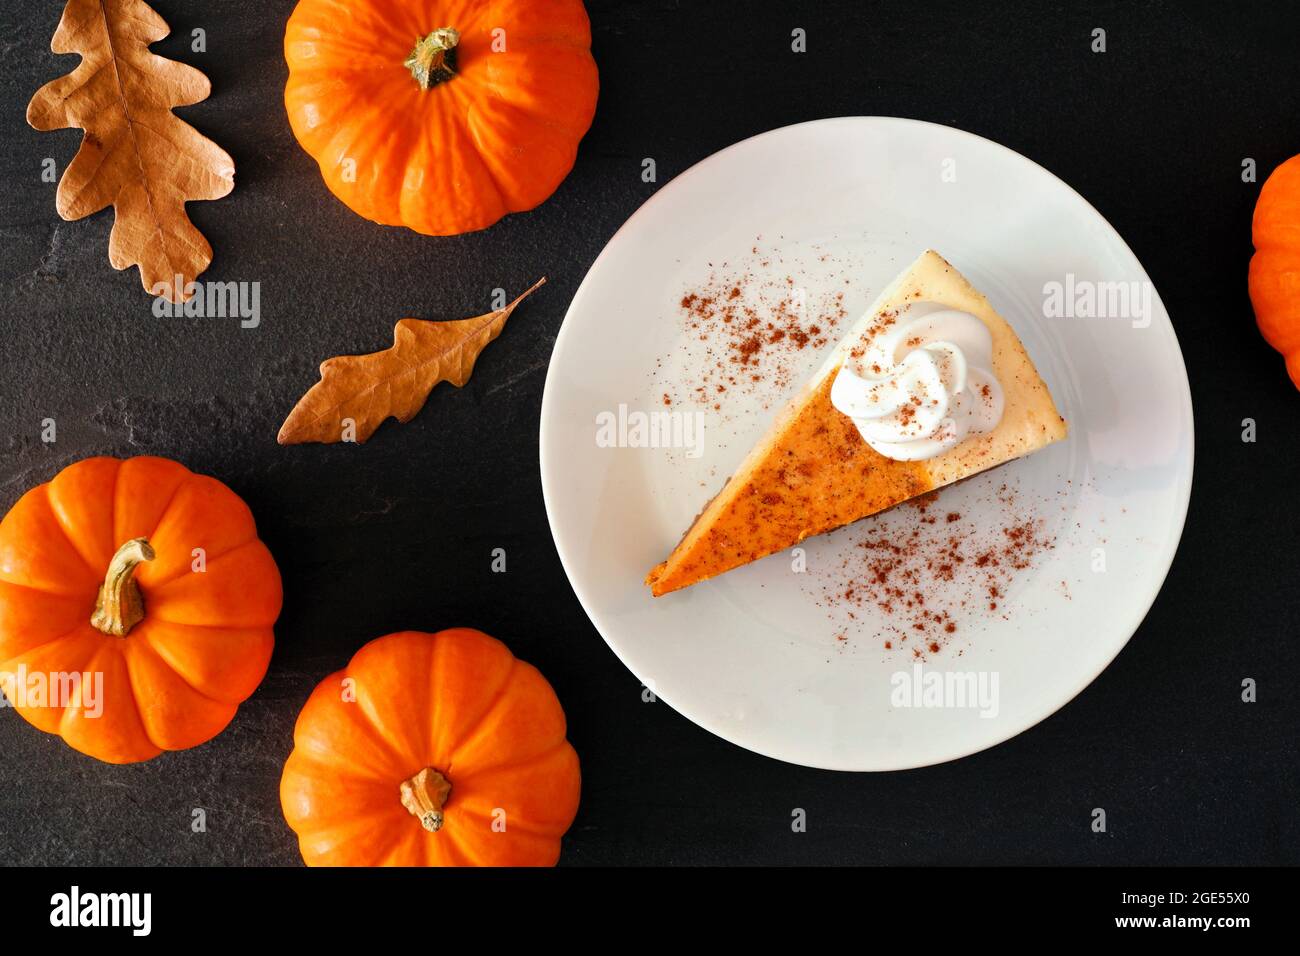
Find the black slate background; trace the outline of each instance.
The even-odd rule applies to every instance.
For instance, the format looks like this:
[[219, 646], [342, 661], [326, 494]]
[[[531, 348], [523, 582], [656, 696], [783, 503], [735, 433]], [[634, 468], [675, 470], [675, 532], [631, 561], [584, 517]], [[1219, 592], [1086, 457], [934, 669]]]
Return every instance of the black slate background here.
[[[207, 745], [127, 768], [99, 764], [0, 710], [0, 863], [296, 864], [296, 843], [280, 814], [276, 787], [297, 711], [313, 686], [370, 638], [397, 629], [473, 625], [500, 636], [550, 678], [565, 705], [585, 776], [582, 809], [566, 841], [563, 863], [1297, 863], [1297, 676], [1300, 398], [1254, 327], [1245, 285], [1256, 184], [1241, 182], [1242, 159], [1255, 158], [1263, 175], [1300, 148], [1300, 28], [1294, 5], [863, 3], [590, 2], [601, 102], [572, 174], [546, 205], [475, 235], [439, 240], [365, 222], [334, 199], [290, 133], [280, 98], [286, 73], [279, 45], [291, 2], [157, 0], [174, 33], [154, 49], [206, 71], [215, 93], [180, 114], [234, 155], [238, 186], [229, 198], [188, 208], [217, 253], [206, 279], [261, 282], [262, 327], [243, 331], [233, 319], [153, 319], [136, 271], [116, 273], [106, 264], [110, 213], [68, 224], [55, 215], [54, 186], [40, 181], [42, 158], [69, 163], [81, 132], [35, 133], [23, 121], [30, 93], [77, 62], [48, 53], [60, 2], [6, 4], [0, 15], [0, 508], [84, 455], [160, 453], [222, 478], [247, 500], [282, 570], [287, 595], [269, 676], [225, 732]], [[1127, 650], [1080, 698], [1036, 728], [992, 750], [945, 766], [888, 775], [839, 774], [793, 767], [750, 754], [697, 728], [662, 704], [642, 703], [639, 685], [601, 641], [573, 597], [552, 546], [537, 476], [536, 431], [547, 362], [571, 294], [610, 235], [656, 188], [703, 157], [748, 135], [798, 121], [847, 114], [895, 114], [955, 125], [1006, 144], [1050, 169], [1099, 207], [1146, 265], [1172, 315], [1189, 368], [1196, 414], [1197, 470], [1186, 534], [1163, 592]], [[519, 290], [544, 273], [550, 283], [515, 315], [462, 391], [443, 386], [410, 425], [387, 424], [366, 446], [277, 447], [276, 429], [325, 356], [386, 347], [397, 317], [458, 318], [487, 310], [493, 288]], [[1259, 703], [1239, 702], [1242, 677], [1259, 680]], [[509, 573], [489, 573], [493, 547], [508, 549]], [[1091, 833], [1089, 811], [1106, 807], [1111, 831]], [[807, 809], [808, 833], [791, 834], [790, 808]], [[641, 182], [641, 158], [656, 158], [660, 184]], [[40, 419], [57, 419], [57, 444], [39, 442]], [[808, 53], [789, 52], [792, 28], [807, 29]], [[208, 833], [190, 833], [192, 808], [208, 810]], [[1092, 28], [1107, 29], [1108, 53], [1089, 51]], [[207, 30], [207, 53], [189, 51], [193, 28]], [[1258, 421], [1258, 442], [1240, 440], [1244, 417]]]

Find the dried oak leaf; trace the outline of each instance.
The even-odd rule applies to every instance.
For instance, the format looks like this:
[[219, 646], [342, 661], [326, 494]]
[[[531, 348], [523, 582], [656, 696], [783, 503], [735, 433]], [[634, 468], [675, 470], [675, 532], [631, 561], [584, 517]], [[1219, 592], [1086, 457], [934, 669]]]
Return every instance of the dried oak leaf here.
[[116, 270], [138, 265], [145, 290], [175, 302], [188, 298], [187, 287], [210, 263], [213, 249], [184, 213], [186, 201], [221, 198], [233, 189], [234, 162], [226, 152], [172, 113], [170, 108], [202, 102], [210, 93], [210, 83], [201, 71], [151, 53], [147, 47], [171, 32], [161, 17], [141, 0], [69, 0], [50, 45], [53, 53], [81, 53], [82, 61], [73, 72], [49, 83], [36, 92], [27, 109], [27, 122], [39, 131], [77, 127], [85, 130], [81, 147], [59, 182], [56, 208], [64, 220], [76, 220], [114, 205], [115, 219], [110, 238], [109, 261]]
[[405, 318], [396, 323], [393, 347], [375, 353], [329, 358], [320, 365], [321, 379], [295, 405], [279, 431], [278, 442], [283, 445], [312, 442], [333, 443], [348, 439], [363, 444], [389, 416], [405, 424], [422, 408], [434, 386], [445, 380], [460, 388], [468, 381], [479, 353], [498, 336], [516, 306], [546, 281], [544, 277], [503, 308], [468, 320], [432, 321]]

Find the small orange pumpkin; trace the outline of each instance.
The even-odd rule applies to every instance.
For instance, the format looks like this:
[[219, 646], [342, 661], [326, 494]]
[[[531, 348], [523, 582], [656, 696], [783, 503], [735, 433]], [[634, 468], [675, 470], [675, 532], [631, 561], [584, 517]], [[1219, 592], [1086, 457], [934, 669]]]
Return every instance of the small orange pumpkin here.
[[258, 536], [247, 505], [219, 480], [193, 473], [175, 461], [150, 456], [120, 460], [100, 456], [77, 462], [23, 495], [0, 523], [0, 685], [18, 713], [41, 730], [60, 735], [73, 748], [111, 764], [134, 762], [204, 743], [224, 729], [264, 676], [274, 646], [273, 626], [282, 605], [281, 583], [276, 563]]
[[300, 0], [287, 24], [284, 46], [289, 73], [284, 99], [295, 138], [318, 163], [327, 187], [356, 213], [382, 224], [403, 225], [423, 234], [452, 235], [486, 228], [508, 213], [532, 209], [550, 196], [573, 167], [578, 144], [592, 122], [598, 90], [597, 69], [590, 53], [590, 25], [581, 0]]
[[287, 822], [298, 835], [302, 856], [308, 865], [376, 866], [555, 865], [562, 838], [577, 812], [580, 786], [579, 759], [566, 738], [565, 715], [552, 689], [537, 669], [516, 659], [500, 641], [473, 629], [451, 629], [436, 633], [402, 632], [381, 637], [364, 646], [343, 670], [321, 681], [301, 711], [281, 783], [281, 803]]
[[1295, 156], [1279, 166], [1264, 183], [1254, 211], [1252, 228], [1255, 251], [1249, 267], [1249, 291], [1259, 329], [1268, 343], [1285, 357], [1287, 370], [1294, 384], [1300, 389], [1300, 156]]

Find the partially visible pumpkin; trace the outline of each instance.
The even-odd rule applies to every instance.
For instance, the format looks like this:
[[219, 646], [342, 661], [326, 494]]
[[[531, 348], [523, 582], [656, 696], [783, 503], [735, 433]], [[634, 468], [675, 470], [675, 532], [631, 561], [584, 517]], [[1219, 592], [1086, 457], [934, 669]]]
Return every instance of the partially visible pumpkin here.
[[515, 659], [502, 642], [474, 629], [452, 629], [436, 633], [400, 632], [375, 639], [358, 651], [345, 669], [323, 680], [310, 697], [299, 716], [281, 784], [281, 806], [308, 865], [376, 866], [553, 865], [558, 860], [561, 838], [576, 815], [580, 786], [579, 758], [566, 739], [565, 715], [551, 687], [535, 667]]
[[193, 473], [175, 461], [148, 456], [124, 460], [100, 457], [79, 461], [22, 496], [0, 523], [0, 685], [19, 713], [37, 728], [60, 735], [73, 748], [109, 763], [128, 763], [204, 743], [222, 730], [265, 675], [274, 644], [272, 628], [281, 608], [281, 580], [274, 560], [257, 535], [253, 517], [245, 503], [220, 481]]
[[1295, 156], [1279, 166], [1264, 183], [1255, 208], [1252, 226], [1253, 240], [1256, 251], [1251, 260], [1249, 272], [1249, 291], [1259, 329], [1268, 343], [1285, 357], [1287, 370], [1295, 386], [1300, 389], [1300, 156]]
[[532, 209], [550, 196], [573, 167], [578, 143], [592, 122], [598, 90], [597, 69], [590, 53], [590, 25], [581, 0], [300, 0], [287, 23], [284, 47], [290, 73], [284, 98], [294, 136], [318, 163], [327, 187], [354, 211], [371, 220], [434, 235], [452, 235], [486, 228], [507, 213]]

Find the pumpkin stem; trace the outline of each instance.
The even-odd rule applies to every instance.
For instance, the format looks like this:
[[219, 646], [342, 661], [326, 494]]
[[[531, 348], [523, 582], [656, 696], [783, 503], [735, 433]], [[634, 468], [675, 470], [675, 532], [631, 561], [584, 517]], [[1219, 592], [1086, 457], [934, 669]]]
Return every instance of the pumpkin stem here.
[[144, 618], [144, 606], [142, 594], [133, 577], [135, 569], [141, 562], [154, 560], [155, 552], [145, 537], [129, 540], [120, 547], [110, 562], [104, 581], [99, 590], [94, 611], [91, 618], [92, 625], [102, 632], [114, 636], [125, 636], [133, 626]]
[[418, 818], [422, 826], [429, 832], [436, 832], [442, 827], [444, 820], [442, 809], [450, 794], [451, 784], [439, 771], [431, 767], [427, 767], [418, 772], [415, 776], [400, 785], [401, 803], [411, 814]]
[[422, 38], [418, 38], [415, 47], [404, 63], [424, 91], [452, 77], [456, 74], [456, 48], [460, 38], [459, 32], [450, 26], [435, 30]]

